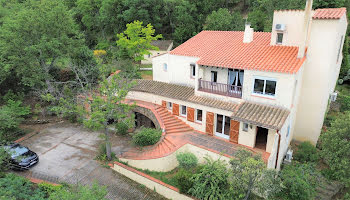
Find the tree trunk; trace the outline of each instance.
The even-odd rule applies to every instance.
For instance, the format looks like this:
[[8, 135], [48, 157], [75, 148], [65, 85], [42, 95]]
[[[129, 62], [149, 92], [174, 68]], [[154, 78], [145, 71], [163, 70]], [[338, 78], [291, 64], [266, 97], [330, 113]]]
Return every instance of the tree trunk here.
[[111, 145], [109, 132], [107, 126], [105, 126], [105, 135], [106, 151], [107, 159], [110, 160], [112, 159], [111, 154]]
[[248, 190], [244, 199], [244, 200], [248, 200], [253, 186], [253, 178], [251, 177], [250, 176], [248, 188], [247, 190]]

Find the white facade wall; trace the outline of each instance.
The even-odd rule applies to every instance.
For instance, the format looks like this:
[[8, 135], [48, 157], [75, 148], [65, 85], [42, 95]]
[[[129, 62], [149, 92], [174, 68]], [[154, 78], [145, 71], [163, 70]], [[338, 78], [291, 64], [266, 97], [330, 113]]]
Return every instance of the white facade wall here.
[[[198, 58], [185, 56], [181, 56], [168, 54], [164, 54], [153, 58], [153, 80], [158, 81], [175, 84], [188, 86], [194, 88], [195, 86], [195, 80], [191, 75], [191, 68], [190, 64], [194, 64], [200, 59]], [[164, 71], [163, 66], [165, 62], [167, 65], [167, 71]]]
[[[341, 42], [341, 37], [346, 35], [347, 22], [345, 14], [340, 20], [313, 20], [311, 26], [310, 37], [306, 63], [305, 66], [300, 101], [298, 105], [297, 116], [294, 134], [294, 139], [301, 141], [309, 140], [314, 144], [316, 144], [320, 134], [328, 104], [329, 96], [334, 90], [339, 73], [342, 56], [342, 48], [344, 41]], [[340, 54], [338, 62], [337, 58], [340, 47]]]
[[161, 54], [167, 53], [169, 51], [162, 51], [150, 50], [150, 52], [149, 50], [150, 54], [144, 55], [144, 60], [141, 61], [141, 64], [152, 64], [152, 60], [154, 56], [157, 56]]
[[282, 45], [287, 46], [299, 46], [302, 42], [304, 39], [303, 31], [304, 17], [304, 10], [283, 10], [279, 11], [275, 11], [274, 13], [272, 29], [271, 40], [270, 44], [272, 45], [276, 45], [277, 35], [278, 31], [275, 30], [276, 24], [282, 24], [286, 25], [286, 28], [284, 32], [283, 30], [283, 40]]

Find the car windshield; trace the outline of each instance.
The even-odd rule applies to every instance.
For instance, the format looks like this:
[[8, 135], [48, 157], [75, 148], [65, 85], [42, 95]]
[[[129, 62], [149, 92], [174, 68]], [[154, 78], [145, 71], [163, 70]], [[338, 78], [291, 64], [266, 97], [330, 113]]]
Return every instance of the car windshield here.
[[11, 155], [11, 157], [17, 157], [22, 155], [28, 152], [28, 149], [25, 147], [18, 145], [13, 146], [12, 148], [8, 149], [8, 151]]

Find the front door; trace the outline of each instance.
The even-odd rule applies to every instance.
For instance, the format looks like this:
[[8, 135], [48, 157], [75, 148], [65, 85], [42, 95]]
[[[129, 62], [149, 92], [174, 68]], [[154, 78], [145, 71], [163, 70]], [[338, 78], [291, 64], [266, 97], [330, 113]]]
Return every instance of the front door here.
[[228, 82], [229, 88], [231, 91], [235, 91], [239, 88], [238, 87], [242, 86], [243, 82], [244, 72], [243, 70], [232, 69], [229, 69], [228, 72]]
[[218, 114], [216, 116], [215, 133], [215, 135], [226, 139], [229, 139], [230, 131], [230, 118], [226, 116]]

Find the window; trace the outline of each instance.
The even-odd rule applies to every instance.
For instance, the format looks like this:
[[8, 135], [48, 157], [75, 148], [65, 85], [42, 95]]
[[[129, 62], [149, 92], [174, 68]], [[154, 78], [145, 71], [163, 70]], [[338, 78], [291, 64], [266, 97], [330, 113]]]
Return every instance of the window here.
[[288, 139], [289, 138], [290, 130], [290, 125], [288, 125], [286, 138]]
[[277, 33], [277, 39], [276, 44], [282, 44], [283, 40], [283, 33]]
[[172, 102], [167, 102], [167, 107], [170, 111], [172, 108]]
[[257, 77], [254, 81], [254, 88], [253, 92], [257, 94], [272, 96], [275, 96], [276, 88], [276, 81], [272, 80], [264, 79], [259, 78], [258, 80]]
[[167, 71], [167, 64], [165, 62], [163, 65], [163, 70], [166, 71]]
[[339, 47], [337, 57], [337, 62], [338, 62], [340, 57], [341, 49], [343, 42], [344, 36], [341, 36], [340, 46]]
[[190, 67], [191, 65], [191, 77], [194, 78], [196, 74], [196, 68], [195, 64], [191, 64]]
[[186, 116], [187, 114], [187, 107], [182, 105], [181, 108], [181, 115]]
[[247, 132], [248, 130], [248, 123], [243, 123], [243, 131]]
[[217, 71], [211, 71], [211, 82], [217, 83]]
[[202, 122], [203, 111], [199, 109], [196, 109], [196, 121], [198, 122]]
[[152, 57], [151, 56], [151, 54], [148, 54], [148, 58]]

